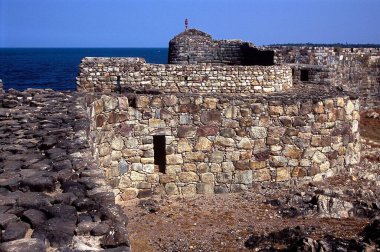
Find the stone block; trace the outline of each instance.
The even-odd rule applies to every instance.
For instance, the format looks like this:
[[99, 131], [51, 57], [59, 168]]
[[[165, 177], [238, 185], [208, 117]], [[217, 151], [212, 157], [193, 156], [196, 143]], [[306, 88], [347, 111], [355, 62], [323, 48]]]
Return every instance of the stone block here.
[[104, 109], [104, 111], [108, 112], [111, 111], [115, 110], [118, 105], [118, 99], [113, 97], [106, 96], [102, 96], [103, 103]]
[[166, 155], [166, 164], [169, 165], [183, 164], [184, 160], [183, 162], [182, 154], [174, 154], [170, 155]]
[[124, 146], [124, 142], [122, 138], [116, 137], [114, 139], [113, 137], [111, 144], [111, 148], [114, 150], [118, 150], [118, 151], [122, 150]]
[[214, 183], [214, 174], [212, 173], [202, 173], [201, 175], [200, 173], [201, 182], [208, 183]]
[[198, 151], [210, 151], [212, 147], [212, 142], [208, 139], [205, 137], [199, 137], [197, 142], [195, 146], [195, 150]]
[[235, 142], [234, 139], [230, 138], [220, 137], [222, 136], [217, 136], [215, 141], [215, 145], [223, 146], [224, 147], [231, 147], [235, 146]]
[[247, 185], [252, 183], [252, 170], [245, 170], [243, 171], [236, 171], [234, 177], [234, 183], [242, 184], [246, 184]]
[[190, 138], [194, 137], [196, 132], [196, 128], [192, 126], [188, 126], [182, 125], [184, 126], [179, 126], [177, 130], [177, 136], [180, 138]]
[[165, 186], [165, 190], [167, 195], [170, 196], [174, 195], [178, 195], [179, 193], [177, 185], [174, 183], [167, 183]]
[[257, 139], [266, 138], [267, 136], [267, 129], [264, 127], [252, 127], [249, 129], [250, 133], [250, 134], [253, 139]]
[[182, 172], [178, 174], [179, 180], [182, 182], [186, 183], [195, 182], [199, 181], [199, 176], [194, 172]]
[[189, 152], [184, 154], [184, 158], [185, 162], [201, 162], [205, 160], [205, 154], [201, 152]]
[[245, 137], [241, 139], [237, 146], [240, 149], [244, 149], [248, 150], [252, 149], [252, 145], [250, 139], [246, 137]]
[[187, 139], [180, 139], [178, 142], [178, 144], [177, 149], [178, 153], [188, 152], [192, 151], [192, 147], [190, 143]]
[[221, 116], [220, 111], [216, 110], [211, 110], [209, 111], [205, 111], [201, 114], [201, 118], [200, 119], [203, 124], [208, 125], [216, 125], [220, 124], [221, 120]]
[[133, 181], [145, 181], [146, 179], [146, 175], [135, 171], [131, 171], [130, 178]]
[[266, 161], [251, 161], [250, 164], [250, 168], [254, 170], [256, 170], [261, 169], [266, 167], [267, 165]]
[[223, 162], [224, 158], [224, 152], [220, 151], [213, 151], [210, 155], [209, 157], [209, 161], [213, 163], [219, 163]]
[[175, 174], [181, 171], [181, 165], [167, 165], [165, 169], [165, 172], [168, 174]]
[[197, 193], [200, 194], [214, 194], [214, 184], [202, 183], [197, 183], [196, 188], [197, 186]]
[[254, 170], [252, 174], [252, 180], [256, 182], [266, 181], [270, 181], [271, 179], [271, 174], [269, 169], [261, 169], [257, 170]]
[[276, 181], [286, 181], [290, 179], [291, 178], [290, 175], [290, 168], [288, 167], [281, 167], [276, 169]]
[[188, 184], [190, 185], [186, 185], [180, 188], [181, 192], [182, 195], [187, 196], [195, 195], [197, 191], [196, 189], [196, 185], [194, 184]]
[[174, 183], [176, 180], [176, 175], [174, 174], [160, 174], [159, 176], [159, 180], [160, 184]]
[[122, 191], [121, 195], [122, 199], [126, 201], [126, 200], [130, 200], [136, 198], [138, 194], [138, 191], [140, 191], [136, 188], [124, 188], [126, 189], [122, 189]]

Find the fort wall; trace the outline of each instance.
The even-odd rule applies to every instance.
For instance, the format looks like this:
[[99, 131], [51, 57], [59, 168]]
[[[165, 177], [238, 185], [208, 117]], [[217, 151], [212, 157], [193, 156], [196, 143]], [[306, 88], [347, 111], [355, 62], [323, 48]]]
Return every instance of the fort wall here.
[[183, 65], [205, 63], [224, 65], [273, 65], [274, 54], [272, 50], [260, 50], [253, 45], [252, 43], [239, 40], [213, 40], [210, 35], [195, 29], [189, 29], [173, 38], [169, 43], [169, 55], [168, 60], [169, 64], [178, 64]]
[[79, 75], [77, 79], [77, 91], [84, 91], [110, 93], [125, 90], [132, 92], [138, 90], [154, 90], [158, 92], [169, 93], [174, 93], [178, 92], [183, 93], [238, 93], [242, 94], [267, 93], [276, 92], [288, 89], [292, 86], [292, 74], [290, 66], [220, 66], [208, 64], [181, 65], [159, 64], [147, 64], [143, 59], [135, 58], [84, 58], [81, 63]]
[[309, 72], [309, 81], [318, 84], [326, 84], [338, 87], [344, 90], [354, 92], [360, 94], [361, 98], [362, 108], [366, 108], [379, 107], [380, 93], [380, 48], [356, 48], [322, 47], [307, 47], [305, 46], [299, 47], [280, 46], [282, 47], [265, 47], [275, 51], [275, 64], [291, 64], [294, 73], [293, 80], [295, 84], [302, 82], [301, 79], [301, 69]]
[[[354, 97], [332, 94], [320, 96], [302, 90], [301, 94], [274, 95], [245, 98], [237, 96], [187, 95], [179, 94], [119, 96], [115, 94], [104, 95], [94, 100], [90, 110], [95, 154], [101, 167], [105, 169], [110, 184], [119, 192], [119, 196], [124, 200], [143, 195], [149, 195], [153, 193], [172, 195], [206, 194], [236, 192], [250, 188], [254, 182], [281, 182], [293, 180], [321, 180], [352, 164], [358, 163], [360, 156], [360, 138], [358, 130], [359, 110], [359, 101]], [[158, 147], [157, 138], [164, 139]], [[157, 154], [165, 156], [163, 162]]]

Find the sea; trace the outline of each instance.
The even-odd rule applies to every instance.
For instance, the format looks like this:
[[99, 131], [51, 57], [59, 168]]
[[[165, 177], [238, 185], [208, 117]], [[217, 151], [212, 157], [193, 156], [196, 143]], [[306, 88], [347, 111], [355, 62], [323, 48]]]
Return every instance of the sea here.
[[78, 74], [81, 59], [85, 57], [140, 57], [145, 59], [149, 63], [167, 64], [168, 58], [168, 48], [21, 48], [0, 48], [0, 79], [2, 79], [6, 91], [11, 88], [19, 90], [24, 90], [28, 88], [49, 88], [55, 90], [75, 90], [76, 86], [76, 78]]

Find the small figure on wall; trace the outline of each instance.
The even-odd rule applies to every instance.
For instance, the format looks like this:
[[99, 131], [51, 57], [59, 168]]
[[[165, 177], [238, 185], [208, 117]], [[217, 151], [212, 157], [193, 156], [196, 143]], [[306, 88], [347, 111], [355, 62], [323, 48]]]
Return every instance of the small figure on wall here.
[[189, 30], [188, 29], [188, 20], [186, 17], [185, 22], [185, 31]]

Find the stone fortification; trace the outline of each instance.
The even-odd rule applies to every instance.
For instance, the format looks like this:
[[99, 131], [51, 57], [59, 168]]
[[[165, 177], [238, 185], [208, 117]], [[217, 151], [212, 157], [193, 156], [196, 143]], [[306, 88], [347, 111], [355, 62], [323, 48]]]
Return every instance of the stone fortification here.
[[242, 94], [265, 93], [277, 92], [288, 89], [292, 86], [292, 75], [290, 67], [286, 66], [217, 66], [209, 64], [180, 65], [160, 64], [147, 64], [143, 59], [135, 58], [84, 58], [80, 66], [80, 73], [77, 79], [77, 88], [79, 91], [100, 92], [108, 93], [123, 90], [131, 92], [138, 90], [153, 90], [165, 93], [238, 93]]
[[169, 64], [179, 64], [183, 65], [205, 63], [228, 65], [273, 65], [274, 54], [272, 50], [265, 49], [261, 50], [255, 47], [252, 43], [239, 40], [213, 40], [210, 35], [201, 31], [194, 29], [189, 29], [174, 37], [169, 43], [169, 55], [168, 60]]
[[339, 88], [357, 93], [361, 95], [362, 108], [379, 107], [380, 91], [380, 48], [356, 48], [322, 47], [293, 47], [283, 46], [281, 47], [266, 47], [275, 51], [275, 64], [290, 64], [293, 70], [293, 80], [295, 84], [302, 82], [302, 70], [308, 77], [305, 81], [311, 82], [317, 84], [325, 83]]
[[[91, 113], [95, 155], [99, 160], [100, 166], [104, 168], [111, 185], [119, 190], [121, 199], [126, 200], [137, 196], [142, 197], [153, 193], [173, 195], [180, 194], [185, 195], [198, 193], [205, 194], [236, 192], [250, 188], [254, 182], [280, 182], [294, 180], [322, 180], [325, 176], [330, 176], [341, 169], [359, 161], [360, 149], [358, 126], [359, 114], [359, 103], [357, 98], [331, 91], [325, 92], [321, 90], [293, 90], [291, 93], [244, 98], [238, 96], [169, 94], [165, 95], [135, 95], [127, 97], [113, 94], [96, 98], [92, 103]], [[159, 149], [165, 160], [158, 161], [155, 154]], [[156, 138], [162, 138], [161, 146], [157, 146]]]

